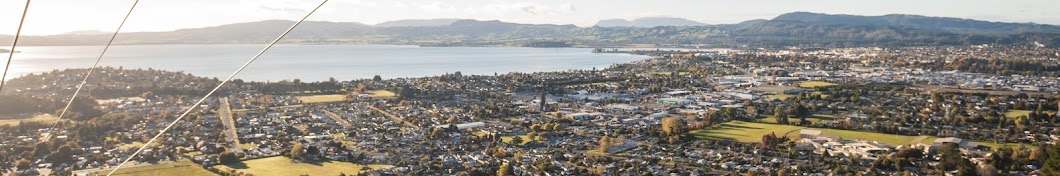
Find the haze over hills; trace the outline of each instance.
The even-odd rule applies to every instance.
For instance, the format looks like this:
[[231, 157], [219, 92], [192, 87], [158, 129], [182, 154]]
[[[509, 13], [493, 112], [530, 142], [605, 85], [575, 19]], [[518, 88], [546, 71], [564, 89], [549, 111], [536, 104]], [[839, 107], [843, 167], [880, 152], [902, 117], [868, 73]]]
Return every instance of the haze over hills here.
[[878, 16], [836, 15], [805, 12], [794, 12], [785, 14], [776, 17], [771, 21], [778, 21], [807, 24], [826, 25], [854, 25], [877, 26], [900, 26], [924, 30], [962, 34], [1013, 34], [1030, 32], [1051, 33], [1060, 33], [1060, 26], [1029, 23], [1012, 23], [992, 22], [967, 19], [940, 17], [930, 17], [917, 15], [897, 14], [893, 14]]
[[[694, 23], [672, 23], [668, 25], [649, 27], [580, 27], [572, 25], [522, 24], [507, 22], [451, 19], [402, 20], [370, 25], [352, 22], [333, 22], [307, 21], [285, 38], [283, 43], [310, 44], [389, 44], [435, 46], [523, 46], [529, 43], [542, 42], [561, 42], [584, 47], [607, 46], [626, 46], [634, 44], [654, 44], [659, 46], [700, 45], [716, 47], [775, 47], [798, 46], [818, 47], [833, 46], [887, 46], [995, 44], [1024, 45], [1037, 42], [1050, 46], [1060, 46], [1060, 26], [1020, 23], [1005, 23], [953, 18], [906, 15], [865, 16], [845, 15], [835, 15], [801, 12], [795, 12], [781, 15], [771, 20], [752, 20], [736, 24], [706, 25], [676, 25]], [[265, 43], [291, 25], [293, 21], [277, 20], [230, 24], [212, 27], [186, 29], [164, 32], [141, 32], [123, 33], [118, 36], [117, 44], [218, 44]], [[97, 45], [105, 42], [109, 34], [79, 34], [75, 35], [27, 36], [19, 44], [28, 45]], [[0, 36], [0, 40], [6, 40], [12, 36]]]
[[452, 24], [452, 23], [461, 20], [465, 19], [408, 19], [404, 20], [400, 20], [383, 22], [373, 26], [378, 27], [412, 27], [433, 26], [446, 26]]
[[595, 26], [604, 27], [645, 27], [668, 26], [706, 26], [707, 24], [702, 23], [682, 18], [662, 17], [650, 17], [646, 18], [640, 18], [632, 20], [618, 19], [614, 19], [602, 20], [597, 22]]

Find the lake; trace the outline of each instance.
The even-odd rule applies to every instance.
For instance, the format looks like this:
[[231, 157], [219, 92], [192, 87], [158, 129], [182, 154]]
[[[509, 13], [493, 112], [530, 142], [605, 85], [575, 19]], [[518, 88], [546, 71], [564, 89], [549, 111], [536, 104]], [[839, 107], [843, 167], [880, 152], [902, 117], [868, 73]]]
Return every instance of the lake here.
[[[297, 78], [306, 81], [321, 81], [333, 77], [340, 80], [367, 78], [379, 75], [384, 78], [432, 76], [459, 71], [464, 74], [491, 75], [495, 73], [557, 71], [576, 69], [605, 68], [615, 63], [625, 63], [648, 58], [643, 56], [607, 53], [591, 53], [592, 48], [532, 48], [510, 47], [430, 47], [379, 45], [276, 45], [236, 77], [249, 81], [274, 81]], [[128, 45], [112, 46], [101, 62], [101, 66], [132, 68], [152, 68], [173, 71], [183, 71], [200, 76], [224, 78], [258, 52], [265, 44], [240, 44], [236, 45]], [[19, 46], [12, 62], [9, 79], [32, 73], [38, 73], [61, 69], [90, 67], [104, 46]]]

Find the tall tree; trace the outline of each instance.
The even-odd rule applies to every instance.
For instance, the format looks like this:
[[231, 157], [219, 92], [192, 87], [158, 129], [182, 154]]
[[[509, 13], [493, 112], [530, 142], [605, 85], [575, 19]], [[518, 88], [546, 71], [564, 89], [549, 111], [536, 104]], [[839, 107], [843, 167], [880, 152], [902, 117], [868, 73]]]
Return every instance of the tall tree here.
[[1046, 158], [1042, 169], [1042, 173], [1046, 173], [1046, 175], [1053, 176], [1060, 175], [1060, 145], [1053, 145], [1047, 148], [1047, 154], [1044, 158]]
[[510, 164], [510, 162], [505, 162], [507, 163], [502, 164], [498, 170], [497, 172], [497, 176], [515, 176], [513, 168]]
[[609, 136], [606, 135], [602, 137], [599, 142], [599, 149], [601, 152], [605, 152], [605, 153], [609, 151], [611, 144], [612, 146], [612, 141]]
[[292, 148], [289, 153], [290, 157], [295, 159], [299, 158], [303, 155], [304, 151], [303, 152], [303, 147], [300, 143], [296, 143]]

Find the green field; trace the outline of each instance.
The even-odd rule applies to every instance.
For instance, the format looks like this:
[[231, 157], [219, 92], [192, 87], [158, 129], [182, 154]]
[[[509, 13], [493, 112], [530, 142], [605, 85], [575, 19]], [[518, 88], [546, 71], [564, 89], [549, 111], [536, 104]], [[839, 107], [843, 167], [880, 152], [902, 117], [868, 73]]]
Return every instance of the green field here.
[[[798, 136], [799, 130], [806, 127], [795, 126], [760, 123], [737, 121], [732, 121], [704, 129], [698, 130], [691, 132], [697, 139], [711, 140], [730, 139], [736, 140], [742, 142], [760, 142], [762, 136], [774, 132], [778, 135], [782, 135], [790, 131], [789, 138], [793, 138]], [[833, 135], [848, 139], [854, 139], [880, 142], [895, 145], [906, 145], [916, 141], [923, 143], [929, 143], [934, 141], [934, 137], [926, 136], [911, 136], [895, 135], [878, 133], [828, 129], [817, 129], [823, 132], [827, 135]]]
[[[178, 161], [180, 162], [157, 164], [134, 167], [124, 167], [113, 174], [113, 175], [132, 176], [155, 176], [170, 175], [193, 176], [215, 176], [216, 174], [209, 172], [200, 165], [187, 161]], [[91, 173], [94, 175], [105, 175], [111, 171], [109, 169]]]
[[[514, 138], [514, 136], [501, 136], [501, 140], [502, 142], [511, 144], [511, 143]], [[530, 141], [527, 135], [520, 135], [521, 139], [522, 137], [522, 142], [518, 145], [524, 145]], [[537, 136], [537, 137], [535, 140], [540, 142], [545, 140], [547, 139], [540, 136]]]
[[298, 96], [295, 98], [305, 103], [319, 103], [336, 102], [345, 101], [346, 99], [346, 95], [336, 94], [332, 94], [334, 95], [322, 95], [302, 96]]
[[[1008, 118], [1012, 118], [1030, 115], [1031, 110], [1009, 110], [1005, 112], [1005, 117]], [[1043, 113], [1046, 113], [1046, 115], [1056, 115], [1056, 112], [1054, 111], [1043, 110]]]
[[1030, 114], [1033, 111], [1025, 110], [1010, 110], [1004, 113], [1005, 117], [1014, 118], [1021, 116], [1025, 116]]
[[234, 169], [240, 172], [252, 174], [258, 176], [274, 176], [305, 175], [338, 175], [341, 173], [348, 174], [356, 174], [368, 171], [394, 167], [390, 165], [380, 165], [376, 164], [368, 165], [369, 170], [362, 170], [363, 165], [344, 162], [320, 162], [308, 163], [298, 162], [289, 158], [280, 156], [281, 157], [273, 157], [249, 160], [234, 164], [212, 166], [225, 172]]
[[792, 97], [796, 97], [797, 95], [779, 94], [775, 94], [773, 95], [766, 95], [767, 98], [774, 99], [785, 100]]
[[[125, 144], [123, 144], [117, 147], [117, 149], [121, 150], [132, 149], [137, 149], [141, 147], [143, 147], [144, 143], [142, 142], [136, 141], [131, 143]], [[151, 144], [156, 144], [157, 143], [153, 143]], [[151, 145], [153, 146], [155, 145]]]
[[245, 150], [252, 150], [257, 148], [258, 147], [253, 144], [247, 143], [242, 143], [238, 145], [240, 149]]
[[822, 99], [823, 98], [827, 98], [831, 96], [830, 95], [826, 95], [822, 93], [824, 92], [818, 91], [814, 91], [810, 93], [813, 95], [820, 95]]
[[828, 82], [818, 81], [805, 81], [799, 83], [799, 87], [808, 88], [812, 88], [823, 87], [839, 85], [837, 84]]
[[[760, 122], [772, 124], [776, 124], [776, 120], [775, 116], [771, 115], [768, 115], [764, 118], [758, 119], [761, 121]], [[811, 122], [812, 123], [820, 123], [823, 119], [821, 118], [826, 118], [828, 117], [819, 116], [815, 114], [813, 117], [807, 117], [806, 120]], [[799, 118], [789, 118], [789, 122], [793, 123], [797, 123], [799, 120]]]
[[396, 94], [393, 92], [385, 90], [372, 90], [367, 92], [369, 95], [370, 93], [370, 97], [375, 98], [389, 98], [396, 97]]
[[29, 122], [41, 122], [47, 124], [53, 123], [59, 120], [55, 116], [48, 114], [44, 114], [42, 115], [38, 115], [31, 118], [11, 119], [4, 119], [0, 120], [0, 126], [7, 125], [12, 126], [16, 126], [18, 125], [20, 121]]

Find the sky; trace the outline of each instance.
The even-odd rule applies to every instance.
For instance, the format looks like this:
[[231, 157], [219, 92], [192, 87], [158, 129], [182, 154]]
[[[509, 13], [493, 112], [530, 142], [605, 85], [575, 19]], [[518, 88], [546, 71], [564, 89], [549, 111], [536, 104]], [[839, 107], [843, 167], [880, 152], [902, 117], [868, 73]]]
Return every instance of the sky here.
[[[387, 21], [405, 19], [459, 18], [535, 24], [572, 24], [580, 26], [590, 26], [603, 19], [632, 19], [644, 17], [679, 17], [711, 24], [724, 24], [756, 19], [768, 19], [784, 13], [799, 11], [835, 14], [870, 15], [903, 14], [965, 18], [990, 21], [1013, 22], [1030, 22], [1048, 24], [1060, 24], [1060, 11], [1054, 9], [1060, 6], [1060, 1], [1050, 0], [877, 0], [749, 0], [742, 1], [720, 0], [472, 0], [331, 0], [308, 20], [318, 21], [355, 22], [374, 24]], [[315, 0], [141, 0], [122, 32], [167, 31], [178, 29], [216, 26], [225, 24], [276, 19], [296, 20], [321, 1]], [[114, 31], [134, 0], [37, 0], [31, 2], [22, 33], [28, 35], [48, 35], [87, 30]], [[0, 34], [15, 34], [25, 0], [1, 0], [0, 5]]]

